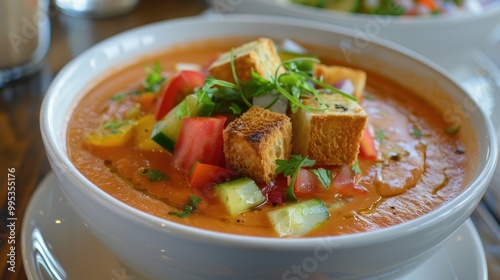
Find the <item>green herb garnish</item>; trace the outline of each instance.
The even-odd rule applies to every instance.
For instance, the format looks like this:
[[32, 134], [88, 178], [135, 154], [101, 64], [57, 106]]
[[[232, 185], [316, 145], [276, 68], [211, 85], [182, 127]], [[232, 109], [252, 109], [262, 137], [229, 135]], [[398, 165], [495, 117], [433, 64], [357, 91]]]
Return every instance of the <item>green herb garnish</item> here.
[[183, 211], [171, 211], [167, 213], [170, 215], [177, 215], [178, 217], [183, 218], [187, 217], [191, 214], [202, 199], [198, 197], [193, 195], [189, 195], [189, 197], [190, 203], [184, 206]]
[[381, 128], [376, 131], [376, 135], [375, 135], [377, 142], [382, 143], [384, 139], [388, 138], [387, 137], [385, 134], [385, 132], [383, 128]]
[[125, 99], [131, 95], [131, 93], [129, 92], [125, 92], [121, 93], [111, 96], [110, 100], [115, 102], [119, 102]]
[[102, 127], [104, 129], [114, 130], [119, 128], [129, 123], [127, 122], [129, 121], [110, 121], [103, 124]]
[[141, 173], [147, 176], [151, 183], [152, 182], [157, 182], [169, 179], [169, 177], [161, 171], [153, 169], [147, 169], [147, 168], [141, 170]]
[[155, 63], [152, 69], [150, 67], [146, 67], [145, 70], [147, 75], [143, 83], [144, 88], [146, 92], [154, 92], [156, 93], [160, 88], [162, 84], [166, 79], [161, 75], [161, 66], [159, 62], [155, 62]]
[[412, 133], [413, 137], [418, 138], [422, 137], [424, 134], [422, 132], [417, 126], [413, 125], [411, 129], [411, 135]]
[[[204, 84], [196, 93], [199, 102], [205, 105], [211, 105], [218, 114], [223, 110], [229, 110], [235, 113], [242, 113], [252, 106], [250, 101], [255, 97], [267, 94], [278, 93], [276, 98], [270, 106], [282, 96], [286, 97], [290, 101], [291, 110], [295, 113], [299, 107], [310, 111], [322, 111], [328, 109], [328, 105], [322, 99], [319, 93], [340, 94], [352, 100], [357, 101], [355, 97], [343, 92], [332, 86], [310, 76], [309, 72], [305, 71], [299, 69], [298, 64], [305, 61], [316, 63], [320, 62], [317, 58], [309, 57], [296, 58], [284, 61], [280, 64], [273, 77], [265, 78], [252, 71], [250, 80], [241, 82], [237, 76], [234, 64], [234, 54], [232, 49], [231, 54], [231, 69], [235, 82], [233, 83], [209, 77], [206, 79]], [[301, 102], [301, 98], [305, 95], [313, 95], [318, 101], [319, 107], [313, 107], [305, 105]], [[285, 69], [284, 73], [280, 73], [281, 68]], [[316, 89], [314, 85], [321, 87], [321, 89]]]
[[332, 174], [331, 170], [323, 169], [324, 168], [320, 168], [312, 170], [311, 170], [318, 178], [326, 190], [327, 189], [328, 189], [331, 183], [333, 177]]
[[291, 155], [288, 160], [284, 160], [276, 159], [276, 163], [278, 166], [276, 170], [277, 174], [283, 173], [284, 176], [291, 176], [291, 181], [286, 191], [286, 196], [288, 200], [292, 201], [296, 201], [298, 200], [294, 193], [294, 185], [299, 171], [301, 167], [309, 167], [314, 166], [315, 160], [308, 159], [307, 157], [303, 157], [296, 155]]
[[361, 170], [359, 164], [360, 163], [356, 160], [352, 167], [352, 171], [356, 174], [361, 174], [362, 171]]
[[456, 126], [455, 126], [444, 129], [444, 132], [451, 135], [454, 134], [458, 133], [459, 129], [460, 131], [460, 126], [458, 125]]

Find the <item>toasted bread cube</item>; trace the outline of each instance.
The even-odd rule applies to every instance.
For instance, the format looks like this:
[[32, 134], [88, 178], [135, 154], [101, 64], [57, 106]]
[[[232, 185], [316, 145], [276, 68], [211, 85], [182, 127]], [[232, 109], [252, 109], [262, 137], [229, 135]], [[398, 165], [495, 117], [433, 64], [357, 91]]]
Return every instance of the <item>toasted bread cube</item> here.
[[365, 87], [367, 75], [364, 71], [356, 69], [340, 66], [329, 66], [322, 64], [318, 64], [314, 66], [313, 75], [321, 80], [326, 83], [332, 85], [343, 80], [349, 80], [354, 84], [354, 89], [353, 96], [360, 100], [361, 100], [363, 92]]
[[[244, 82], [251, 79], [251, 72], [252, 70], [261, 76], [267, 78], [275, 75], [277, 69], [281, 63], [281, 60], [277, 52], [273, 41], [267, 38], [260, 38], [256, 40], [242, 45], [234, 49], [234, 63], [236, 73], [240, 81]], [[217, 79], [228, 81], [235, 83], [231, 66], [231, 52], [229, 51], [224, 53], [214, 62], [209, 66], [209, 75]], [[279, 73], [284, 71], [281, 67]]]
[[[299, 109], [292, 118], [293, 132], [294, 137], [292, 142], [293, 146], [293, 152], [302, 156], [307, 156], [312, 159], [316, 160], [316, 164], [333, 165], [353, 164], [357, 158], [359, 150], [359, 146], [367, 120], [367, 115], [357, 102], [351, 100], [339, 94], [321, 94], [322, 99], [331, 106], [327, 110], [323, 111], [312, 111], [303, 109]], [[314, 96], [303, 99], [303, 103], [312, 107], [319, 107], [318, 102]]]
[[224, 139], [224, 153], [227, 167], [232, 170], [249, 177], [257, 182], [268, 183], [274, 179], [277, 166], [276, 159], [288, 159], [291, 151], [292, 126], [290, 118], [283, 114], [275, 113], [263, 108], [257, 106], [253, 106], [246, 112], [229, 124], [224, 131], [223, 135]]

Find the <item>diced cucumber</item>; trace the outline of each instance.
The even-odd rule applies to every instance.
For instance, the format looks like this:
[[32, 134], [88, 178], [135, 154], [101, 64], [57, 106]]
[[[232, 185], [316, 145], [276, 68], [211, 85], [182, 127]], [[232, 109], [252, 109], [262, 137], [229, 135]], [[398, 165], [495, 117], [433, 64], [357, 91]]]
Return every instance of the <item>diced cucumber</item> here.
[[[176, 114], [177, 108], [182, 105], [179, 104], [171, 110], [160, 120], [154, 125], [153, 131], [150, 138], [161, 146], [171, 152], [173, 152], [175, 147], [176, 142], [180, 132], [182, 122], [182, 118], [179, 118]], [[204, 109], [205, 109], [203, 104], [199, 103], [197, 98], [195, 94], [191, 94], [185, 97], [186, 105], [190, 112], [190, 116], [196, 116], [203, 115]]]
[[327, 208], [321, 200], [317, 199], [308, 200], [296, 203], [268, 212], [268, 216], [275, 230], [279, 235], [281, 237], [285, 236], [292, 237], [299, 237], [304, 235], [323, 223], [329, 218], [329, 213]]
[[265, 202], [266, 198], [262, 193], [260, 189], [252, 179], [244, 177], [217, 185], [215, 188], [220, 200], [226, 207], [229, 213], [234, 216], [246, 211]]

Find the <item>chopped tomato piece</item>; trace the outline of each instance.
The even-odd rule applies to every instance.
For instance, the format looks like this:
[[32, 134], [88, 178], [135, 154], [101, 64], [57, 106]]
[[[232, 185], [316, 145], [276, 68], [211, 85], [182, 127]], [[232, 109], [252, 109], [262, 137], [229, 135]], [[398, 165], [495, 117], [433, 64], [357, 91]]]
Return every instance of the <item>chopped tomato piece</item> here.
[[368, 191], [365, 187], [358, 184], [361, 178], [361, 175], [356, 173], [352, 171], [352, 167], [349, 165], [343, 165], [338, 171], [335, 175], [332, 183], [341, 195], [351, 196], [368, 193]]
[[296, 180], [294, 186], [294, 190], [295, 194], [299, 195], [302, 194], [308, 194], [315, 193], [320, 189], [318, 188], [323, 188], [322, 184], [318, 178], [311, 170], [303, 168], [301, 168], [296, 178]]
[[363, 133], [363, 135], [360, 144], [360, 156], [364, 158], [369, 159], [376, 160], [378, 155], [377, 149], [376, 149], [374, 140], [368, 128], [369, 127], [366, 127]]
[[199, 72], [187, 70], [183, 70], [178, 75], [171, 78], [169, 83], [166, 87], [164, 91], [157, 104], [156, 111], [155, 115], [157, 120], [161, 119], [164, 116], [173, 108], [184, 99], [187, 95], [192, 94], [195, 88], [200, 87], [204, 84], [205, 76]]
[[187, 171], [191, 169], [195, 162], [199, 161], [203, 163], [219, 166], [223, 164], [224, 160], [223, 149], [223, 135], [224, 125], [226, 121], [226, 117], [220, 116], [215, 117], [188, 117], [183, 119], [181, 129], [178, 137], [173, 155], [173, 162], [174, 166]]
[[209, 187], [216, 183], [219, 183], [227, 181], [235, 176], [234, 172], [228, 169], [219, 166], [201, 163], [202, 162], [196, 162], [193, 167], [189, 175], [189, 183], [191, 187], [196, 188], [202, 188]]

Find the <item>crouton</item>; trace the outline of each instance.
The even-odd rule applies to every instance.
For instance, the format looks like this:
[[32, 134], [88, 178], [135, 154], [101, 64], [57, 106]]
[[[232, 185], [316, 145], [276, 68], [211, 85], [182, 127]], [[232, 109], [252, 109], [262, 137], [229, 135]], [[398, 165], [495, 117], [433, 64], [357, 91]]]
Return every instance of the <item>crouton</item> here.
[[[261, 76], [267, 78], [275, 75], [276, 70], [281, 63], [281, 60], [277, 52], [273, 41], [266, 38], [260, 38], [256, 40], [242, 45], [234, 49], [234, 59], [235, 71], [240, 81], [244, 82], [251, 79], [251, 72], [252, 70]], [[231, 66], [231, 52], [229, 51], [224, 53], [214, 62], [209, 67], [209, 75], [217, 79], [235, 83]], [[284, 71], [281, 67], [279, 74]]]
[[[367, 114], [358, 103], [338, 94], [321, 94], [322, 99], [331, 106], [327, 110], [323, 111], [312, 111], [300, 108], [293, 116], [292, 119], [293, 133], [294, 137], [292, 142], [294, 153], [303, 156], [307, 156], [312, 159], [316, 160], [317, 164], [332, 165], [341, 165], [354, 163], [357, 158], [359, 150], [359, 146], [367, 120]], [[312, 107], [319, 107], [318, 102], [314, 96], [303, 98], [303, 103]]]
[[343, 80], [349, 80], [354, 84], [354, 89], [353, 96], [360, 100], [361, 100], [363, 92], [365, 87], [367, 75], [364, 71], [341, 66], [329, 66], [322, 64], [315, 64], [313, 71], [313, 75], [328, 84], [332, 85]]
[[223, 135], [224, 139], [224, 153], [226, 161], [226, 166], [230, 169], [253, 179], [257, 182], [268, 183], [274, 179], [277, 166], [276, 159], [288, 159], [290, 155], [291, 151], [292, 125], [289, 117], [283, 114], [275, 113], [263, 108], [257, 106], [253, 106], [246, 112], [229, 124], [224, 131]]

